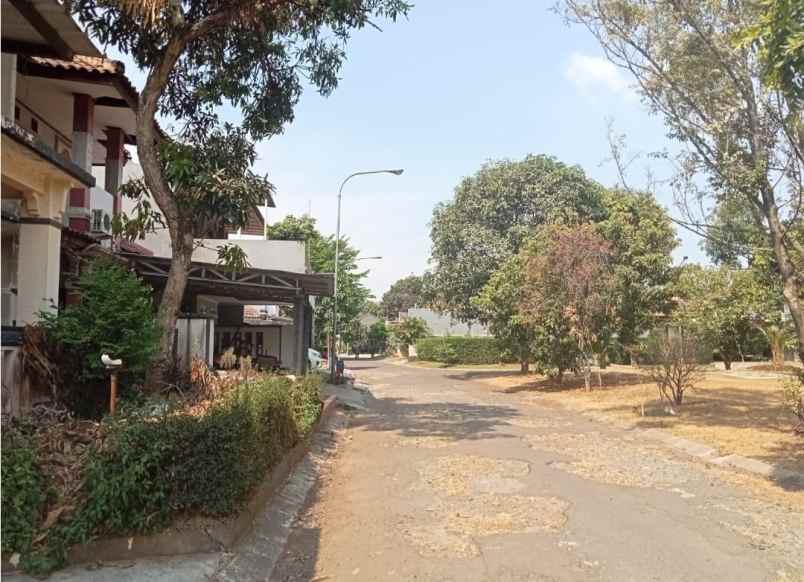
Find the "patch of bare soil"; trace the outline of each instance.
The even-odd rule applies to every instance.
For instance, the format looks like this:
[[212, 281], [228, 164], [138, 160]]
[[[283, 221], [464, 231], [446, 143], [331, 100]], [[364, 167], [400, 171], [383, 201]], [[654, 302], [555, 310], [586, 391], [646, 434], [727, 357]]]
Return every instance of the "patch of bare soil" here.
[[396, 438], [395, 443], [398, 446], [407, 446], [426, 449], [437, 449], [449, 447], [456, 445], [457, 441], [453, 439], [441, 436], [422, 436], [414, 437], [403, 435]]
[[803, 370], [800, 366], [789, 364], [784, 365], [779, 368], [775, 368], [772, 364], [755, 364], [740, 368], [740, 371], [747, 370], [747, 371], [764, 372], [787, 374], [795, 374], [799, 373]]
[[419, 470], [421, 480], [412, 487], [417, 491], [424, 491], [436, 495], [436, 503], [428, 510], [426, 523], [419, 517], [409, 517], [403, 527], [404, 535], [423, 557], [439, 557], [468, 558], [480, 555], [473, 538], [486, 536], [558, 529], [564, 526], [567, 520], [568, 502], [554, 497], [534, 497], [514, 494], [526, 486], [520, 479], [530, 472], [529, 464], [522, 461], [463, 455], [441, 457], [422, 464]]
[[476, 483], [480, 480], [485, 480], [492, 478], [502, 481], [523, 477], [528, 475], [530, 471], [529, 463], [522, 461], [465, 455], [439, 457], [422, 465], [419, 470], [420, 476], [419, 487], [426, 487], [432, 489], [438, 494], [447, 496], [468, 495], [476, 491]]
[[569, 455], [575, 459], [568, 462], [555, 462], [550, 465], [584, 478], [614, 485], [669, 490], [680, 494], [684, 497], [693, 495], [679, 488], [688, 482], [690, 473], [688, 465], [680, 461], [664, 458], [651, 447], [632, 444], [627, 444], [622, 440], [604, 436], [595, 432], [587, 433], [553, 433], [528, 435], [526, 439], [532, 447]]

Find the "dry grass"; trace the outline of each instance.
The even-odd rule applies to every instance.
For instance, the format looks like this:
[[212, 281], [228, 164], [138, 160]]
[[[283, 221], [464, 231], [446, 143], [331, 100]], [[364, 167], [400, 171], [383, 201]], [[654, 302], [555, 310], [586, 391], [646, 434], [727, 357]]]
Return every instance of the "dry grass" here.
[[768, 372], [780, 374], [786, 374], [791, 375], [800, 373], [802, 369], [799, 365], [787, 364], [778, 369], [774, 368], [772, 364], [756, 364], [743, 367], [742, 370], [761, 372]]
[[[601, 373], [602, 386], [587, 393], [583, 388], [583, 378], [568, 377], [561, 385], [539, 376], [512, 374], [472, 374], [474, 379], [484, 381], [506, 393], [521, 393], [542, 403], [557, 403], [575, 410], [594, 411], [622, 426], [667, 429], [679, 436], [715, 447], [723, 454], [738, 454], [758, 459], [804, 473], [804, 438], [792, 433], [793, 417], [784, 406], [781, 397], [782, 379], [748, 378], [721, 372], [710, 372], [698, 388], [686, 396], [677, 416], [669, 415], [659, 400], [655, 385], [635, 369], [625, 366], [613, 366]], [[640, 415], [644, 404], [645, 416]]]
[[420, 467], [421, 485], [432, 489], [441, 495], [448, 496], [467, 495], [485, 488], [483, 481], [491, 478], [495, 478], [502, 482], [527, 476], [531, 469], [528, 463], [522, 461], [463, 455], [437, 457], [434, 461], [429, 461]]
[[561, 529], [567, 522], [568, 502], [559, 498], [515, 495], [525, 484], [520, 480], [531, 472], [528, 463], [522, 461], [465, 455], [442, 456], [419, 465], [419, 481], [413, 485], [412, 490], [434, 495], [436, 501], [428, 509], [427, 518], [409, 516], [401, 523], [403, 534], [423, 557], [472, 558], [480, 554], [474, 539], [478, 537]]

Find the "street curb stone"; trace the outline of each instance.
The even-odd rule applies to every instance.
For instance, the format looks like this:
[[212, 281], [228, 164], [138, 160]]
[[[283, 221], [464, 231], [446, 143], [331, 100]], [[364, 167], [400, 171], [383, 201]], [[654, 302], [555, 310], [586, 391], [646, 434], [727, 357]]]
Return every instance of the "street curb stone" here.
[[[770, 479], [784, 486], [804, 487], [804, 474], [779, 467], [760, 460], [734, 454], [726, 455], [721, 455], [717, 449], [701, 443], [673, 435], [673, 434], [656, 428], [644, 429], [632, 429], [692, 456], [715, 465], [734, 468]], [[597, 420], [606, 422], [606, 420], [602, 415], [585, 414]]]

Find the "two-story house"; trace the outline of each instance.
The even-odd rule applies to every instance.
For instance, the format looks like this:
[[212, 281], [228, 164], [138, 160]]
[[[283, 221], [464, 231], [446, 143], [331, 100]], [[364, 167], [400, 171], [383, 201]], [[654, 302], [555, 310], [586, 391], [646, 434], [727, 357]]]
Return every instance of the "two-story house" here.
[[[64, 241], [73, 236], [90, 241], [92, 233], [108, 238], [112, 214], [120, 208], [119, 189], [125, 157], [125, 144], [134, 144], [136, 92], [126, 78], [121, 64], [105, 58], [57, 0], [2, 0], [2, 206], [2, 297], [4, 409], [25, 406], [26, 395], [19, 396], [16, 387], [20, 384], [17, 351], [23, 325], [37, 322], [41, 311], [54, 311], [73, 300], [61, 285]], [[99, 184], [93, 176], [93, 166], [105, 167], [105, 183]]]

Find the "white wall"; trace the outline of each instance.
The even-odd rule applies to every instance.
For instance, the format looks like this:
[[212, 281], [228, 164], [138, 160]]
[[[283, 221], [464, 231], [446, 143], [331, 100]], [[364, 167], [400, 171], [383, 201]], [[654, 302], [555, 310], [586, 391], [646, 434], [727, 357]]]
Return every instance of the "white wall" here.
[[430, 309], [420, 308], [410, 308], [407, 313], [407, 317], [417, 317], [424, 320], [427, 324], [432, 335], [437, 336], [460, 336], [483, 337], [490, 335], [488, 329], [480, 323], [467, 324], [454, 319], [447, 314], [442, 315]]
[[101, 209], [111, 215], [113, 212], [113, 206], [114, 200], [112, 195], [101, 187], [95, 187], [90, 188], [90, 199], [91, 209]]
[[282, 347], [281, 362], [283, 367], [294, 371], [296, 367], [295, 347], [296, 349], [295, 326], [284, 326], [281, 328], [282, 332]]
[[[307, 273], [305, 243], [298, 241], [288, 241], [264, 240], [258, 237], [257, 239], [202, 239], [203, 247], [197, 248], [193, 255], [193, 260], [212, 264], [217, 263], [217, 248], [225, 244], [236, 244], [246, 252], [251, 267], [263, 269], [278, 270], [300, 273]], [[171, 243], [167, 229], [160, 229], [153, 233], [149, 233], [144, 240], [138, 240], [137, 243], [152, 251], [157, 257], [171, 257]], [[124, 168], [123, 181], [142, 176], [141, 167], [130, 161]], [[122, 203], [123, 212], [131, 214], [136, 202], [123, 196]]]

